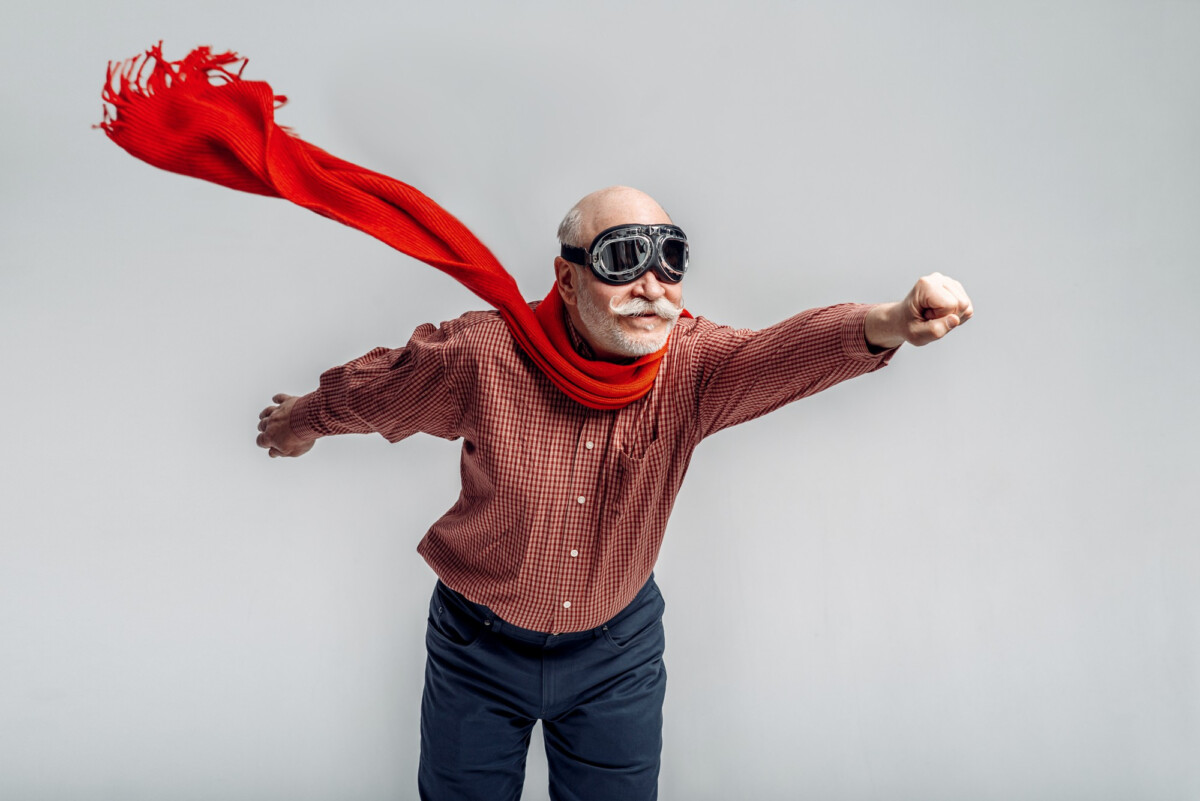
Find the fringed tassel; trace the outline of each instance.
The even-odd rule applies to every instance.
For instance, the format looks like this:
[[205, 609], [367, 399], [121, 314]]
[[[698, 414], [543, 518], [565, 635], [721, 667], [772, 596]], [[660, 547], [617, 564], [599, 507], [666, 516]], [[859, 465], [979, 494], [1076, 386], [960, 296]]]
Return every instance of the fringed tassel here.
[[[154, 96], [158, 92], [189, 80], [204, 80], [206, 84], [213, 86], [240, 81], [248, 60], [232, 51], [214, 54], [210, 46], [197, 46], [179, 61], [168, 61], [163, 57], [161, 40], [143, 53], [127, 60], [108, 63], [105, 84], [102, 91], [103, 109], [103, 121], [92, 127], [104, 130], [110, 137], [121, 126], [120, 111], [140, 99]], [[287, 96], [274, 94], [274, 105], [277, 110], [287, 102]], [[239, 64], [233, 72], [227, 65]]]

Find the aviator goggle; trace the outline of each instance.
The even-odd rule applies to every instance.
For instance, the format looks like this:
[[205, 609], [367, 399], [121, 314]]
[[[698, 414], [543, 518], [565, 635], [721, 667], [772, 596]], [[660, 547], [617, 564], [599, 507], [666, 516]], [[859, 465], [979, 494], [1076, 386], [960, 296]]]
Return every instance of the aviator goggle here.
[[662, 282], [673, 284], [681, 281], [688, 267], [688, 245], [685, 233], [678, 226], [666, 224], [647, 225], [625, 224], [604, 229], [593, 241], [587, 250], [566, 245], [562, 245], [561, 254], [564, 259], [575, 264], [586, 264], [602, 282], [612, 285], [623, 285], [635, 281], [650, 268]]

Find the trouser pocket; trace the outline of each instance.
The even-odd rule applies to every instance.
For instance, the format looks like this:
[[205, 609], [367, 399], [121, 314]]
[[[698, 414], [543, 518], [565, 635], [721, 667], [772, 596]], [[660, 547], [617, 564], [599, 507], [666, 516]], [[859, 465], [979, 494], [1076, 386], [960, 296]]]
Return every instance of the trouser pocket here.
[[611, 620], [602, 626], [603, 638], [606, 644], [615, 650], [624, 651], [642, 644], [657, 644], [661, 649], [663, 640], [662, 616], [665, 610], [665, 602], [652, 578], [645, 588], [634, 601]]
[[438, 580], [431, 598], [428, 622], [429, 635], [441, 641], [460, 648], [470, 647], [478, 643], [486, 627], [484, 621], [465, 604], [470, 603]]

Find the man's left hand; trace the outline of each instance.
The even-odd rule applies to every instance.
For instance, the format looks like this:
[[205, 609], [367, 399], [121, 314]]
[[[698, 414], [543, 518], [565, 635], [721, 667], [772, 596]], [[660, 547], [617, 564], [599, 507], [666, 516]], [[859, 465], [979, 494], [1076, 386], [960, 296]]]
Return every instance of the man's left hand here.
[[302, 439], [296, 436], [290, 427], [290, 418], [291, 410], [298, 398], [280, 392], [271, 399], [278, 405], [265, 407], [259, 415], [258, 432], [256, 443], [259, 447], [267, 449], [270, 457], [298, 457], [308, 452], [314, 445], [316, 439]]
[[906, 342], [916, 346], [922, 346], [943, 337], [955, 328], [970, 319], [973, 313], [971, 301], [958, 281], [937, 272], [919, 279], [903, 301], [874, 306], [867, 314], [864, 333], [869, 344], [877, 349], [890, 349]]

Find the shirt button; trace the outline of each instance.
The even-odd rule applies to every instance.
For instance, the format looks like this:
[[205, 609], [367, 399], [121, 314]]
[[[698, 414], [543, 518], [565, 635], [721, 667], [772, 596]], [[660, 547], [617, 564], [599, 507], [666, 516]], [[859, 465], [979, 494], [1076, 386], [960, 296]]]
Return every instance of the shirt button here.
[[580, 552], [576, 549], [572, 549], [570, 552], [570, 556], [574, 558], [578, 556]]
[[571, 602], [567, 601], [563, 603], [563, 607], [569, 609], [571, 606]]
[[586, 449], [591, 450], [594, 448], [594, 443], [591, 441], [587, 441], [585, 444]]
[[580, 504], [584, 504], [586, 499], [583, 495], [577, 497], [577, 502]]

